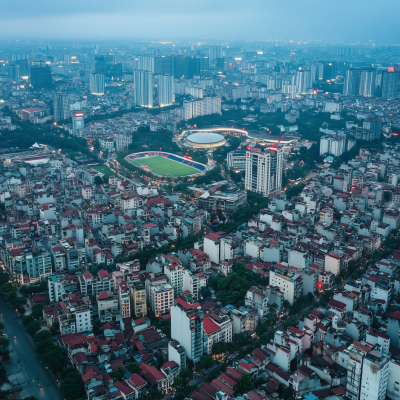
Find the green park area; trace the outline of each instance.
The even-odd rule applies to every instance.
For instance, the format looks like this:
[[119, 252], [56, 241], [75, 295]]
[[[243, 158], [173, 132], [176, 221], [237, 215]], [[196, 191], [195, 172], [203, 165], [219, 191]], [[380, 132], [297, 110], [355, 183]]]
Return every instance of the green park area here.
[[142, 165], [146, 165], [150, 170], [159, 175], [165, 176], [169, 175], [175, 177], [191, 175], [201, 172], [197, 169], [163, 157], [158, 156], [156, 157], [141, 158], [134, 160], [130, 160], [130, 162], [139, 167], [142, 167]]

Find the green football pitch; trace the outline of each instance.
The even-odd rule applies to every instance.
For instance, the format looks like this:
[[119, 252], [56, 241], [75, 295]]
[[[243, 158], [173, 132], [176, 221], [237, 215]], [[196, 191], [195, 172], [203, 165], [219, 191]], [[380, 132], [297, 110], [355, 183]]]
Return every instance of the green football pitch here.
[[199, 173], [200, 171], [197, 169], [174, 161], [160, 156], [154, 156], [156, 157], [151, 157], [134, 159], [128, 160], [133, 164], [139, 167], [143, 165], [147, 165], [150, 170], [159, 175], [165, 176], [169, 175], [174, 177], [185, 176]]

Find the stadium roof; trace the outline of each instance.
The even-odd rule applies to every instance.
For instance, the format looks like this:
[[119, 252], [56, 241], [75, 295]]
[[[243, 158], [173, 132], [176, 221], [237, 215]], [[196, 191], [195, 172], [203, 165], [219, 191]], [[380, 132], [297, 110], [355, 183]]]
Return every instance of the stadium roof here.
[[204, 132], [200, 133], [195, 133], [187, 137], [187, 140], [191, 142], [202, 144], [213, 143], [218, 143], [224, 140], [224, 136], [216, 133], [208, 132]]

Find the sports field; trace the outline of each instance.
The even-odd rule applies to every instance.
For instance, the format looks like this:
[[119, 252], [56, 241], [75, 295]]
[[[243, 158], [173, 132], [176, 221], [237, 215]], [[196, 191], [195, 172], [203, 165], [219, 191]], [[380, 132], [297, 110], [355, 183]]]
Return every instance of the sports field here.
[[188, 166], [160, 156], [156, 156], [154, 157], [148, 157], [129, 160], [131, 163], [140, 167], [143, 165], [147, 165], [154, 173], [165, 176], [168, 175], [176, 177], [189, 175], [196, 174], [200, 172], [198, 169]]

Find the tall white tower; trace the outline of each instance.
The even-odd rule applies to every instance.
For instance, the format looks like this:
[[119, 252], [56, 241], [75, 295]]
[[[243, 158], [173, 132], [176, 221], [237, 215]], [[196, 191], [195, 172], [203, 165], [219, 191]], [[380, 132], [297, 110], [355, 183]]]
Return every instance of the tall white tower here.
[[174, 77], [171, 75], [161, 75], [159, 76], [158, 87], [158, 99], [160, 107], [162, 107], [170, 105], [174, 102], [175, 98], [174, 85]]
[[265, 196], [272, 193], [279, 192], [282, 188], [283, 151], [283, 146], [275, 144], [269, 147], [263, 148], [259, 146], [254, 147], [248, 146], [246, 150], [246, 161], [245, 184], [246, 189]]
[[135, 70], [134, 73], [134, 97], [135, 105], [145, 107], [153, 107], [153, 74], [149, 72], [141, 70]]

